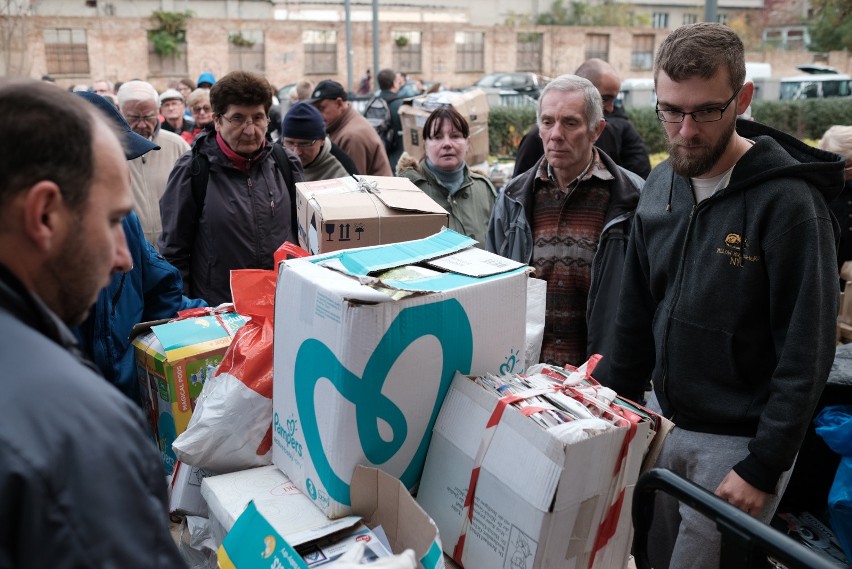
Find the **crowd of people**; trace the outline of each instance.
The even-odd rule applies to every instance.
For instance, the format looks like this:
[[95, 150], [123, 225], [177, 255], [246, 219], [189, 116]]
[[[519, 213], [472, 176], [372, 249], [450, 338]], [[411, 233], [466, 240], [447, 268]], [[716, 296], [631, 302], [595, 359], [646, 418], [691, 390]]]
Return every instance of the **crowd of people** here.
[[[671, 469], [753, 516], [768, 521], [778, 504], [834, 358], [839, 264], [851, 257], [852, 126], [832, 127], [815, 148], [754, 121], [737, 118], [751, 103], [755, 86], [745, 79], [743, 43], [726, 25], [701, 23], [679, 27], [663, 41], [655, 57], [656, 109], [670, 157], [652, 171], [642, 140], [615, 100], [621, 81], [611, 64], [593, 59], [548, 83], [537, 102], [535, 126], [522, 143], [514, 176], [499, 192], [488, 177], [466, 162], [471, 126], [451, 105], [433, 110], [422, 127], [426, 153], [419, 160], [403, 152], [401, 139], [389, 145], [351, 103], [349, 92], [336, 80], [300, 81], [287, 104], [275, 105], [275, 88], [261, 75], [240, 71], [177, 81], [160, 93], [147, 81], [97, 82], [72, 94], [39, 81], [0, 80], [0, 111], [17, 119], [0, 125], [0, 326], [11, 332], [0, 346], [0, 363], [9, 371], [0, 409], [0, 565], [11, 567], [71, 566], [178, 567], [183, 565], [168, 530], [161, 466], [145, 427], [128, 338], [134, 323], [174, 316], [179, 309], [230, 302], [230, 270], [246, 268], [273, 269], [273, 252], [285, 241], [297, 242], [296, 183], [363, 174], [405, 177], [449, 212], [449, 228], [474, 238], [482, 248], [530, 265], [548, 285], [541, 362], [578, 365], [602, 353], [595, 375], [601, 383], [670, 417], [676, 423], [656, 464]], [[671, 498], [660, 495], [654, 517], [652, 559], [656, 568], [719, 567], [719, 536], [711, 521]], [[367, 70], [358, 90], [386, 100], [396, 135], [406, 81], [388, 68], [375, 75]]]

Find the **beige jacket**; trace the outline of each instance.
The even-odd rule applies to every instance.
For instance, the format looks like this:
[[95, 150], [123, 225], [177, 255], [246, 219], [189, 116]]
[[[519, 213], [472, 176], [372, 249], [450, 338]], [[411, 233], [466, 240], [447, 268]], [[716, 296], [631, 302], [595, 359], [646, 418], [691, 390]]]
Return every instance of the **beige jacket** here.
[[152, 141], [160, 146], [160, 150], [156, 150], [128, 162], [131, 173], [131, 186], [134, 204], [134, 209], [141, 223], [146, 240], [156, 247], [162, 230], [159, 201], [165, 190], [168, 178], [178, 158], [191, 148], [179, 135], [159, 129], [152, 135]]

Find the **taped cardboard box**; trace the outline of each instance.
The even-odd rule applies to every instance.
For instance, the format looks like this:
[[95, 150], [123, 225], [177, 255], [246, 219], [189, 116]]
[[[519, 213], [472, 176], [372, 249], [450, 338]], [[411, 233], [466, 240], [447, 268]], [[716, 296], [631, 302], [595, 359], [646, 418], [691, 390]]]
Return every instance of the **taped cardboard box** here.
[[489, 150], [488, 117], [489, 107], [486, 93], [480, 89], [474, 89], [469, 91], [461, 92], [444, 91], [404, 101], [399, 110], [399, 114], [403, 130], [403, 143], [405, 151], [419, 161], [425, 154], [425, 142], [423, 138], [423, 127], [427, 118], [436, 107], [451, 105], [464, 116], [468, 123], [470, 131], [470, 143], [465, 159], [467, 164], [477, 164], [487, 161]]
[[473, 373], [520, 371], [524, 364], [526, 301], [529, 267], [476, 248], [474, 240], [447, 229], [430, 238], [374, 248], [359, 249], [281, 263], [275, 321], [272, 460], [331, 518], [350, 512], [350, 481], [356, 464], [378, 467], [399, 479], [411, 490], [419, 480], [434, 421], [456, 370]]
[[[211, 521], [221, 528], [217, 541], [221, 543], [225, 533], [230, 532], [250, 501], [276, 533], [293, 548], [306, 545], [356, 525], [360, 520], [373, 530], [380, 525], [394, 553], [412, 548], [423, 569], [444, 569], [438, 529], [398, 480], [383, 472], [359, 466], [353, 474], [352, 487], [353, 516], [331, 521], [279, 470], [272, 465], [234, 473], [206, 478], [202, 485], [202, 493], [208, 503]], [[263, 551], [269, 532], [251, 529], [242, 533], [240, 542], [257, 556], [257, 551]]]
[[[566, 444], [512, 407], [507, 408], [493, 430], [493, 437], [478, 469], [471, 524], [465, 529], [465, 499], [472, 480], [478, 449], [499, 398], [460, 373], [455, 378], [436, 423], [417, 499], [440, 529], [445, 552], [468, 569], [485, 569], [514, 567], [576, 569], [598, 568], [613, 569], [626, 567], [632, 539], [630, 512], [633, 488], [653, 434], [649, 420], [638, 423], [622, 463], [620, 455], [629, 428], [616, 426], [582, 441]], [[617, 471], [627, 484], [614, 483]]]
[[373, 176], [359, 176], [298, 183], [296, 199], [299, 244], [312, 254], [324, 253], [344, 249], [387, 244], [427, 237], [438, 232], [448, 224], [448, 212], [406, 178]]
[[[186, 429], [197, 399], [206, 379], [219, 364], [235, 333], [246, 321], [244, 317], [232, 312], [188, 318], [154, 326], [147, 332], [136, 337], [133, 341], [137, 373], [149, 416], [163, 460], [163, 465], [166, 475], [171, 475], [176, 459], [171, 446], [176, 437]], [[202, 313], [209, 309], [196, 309]]]

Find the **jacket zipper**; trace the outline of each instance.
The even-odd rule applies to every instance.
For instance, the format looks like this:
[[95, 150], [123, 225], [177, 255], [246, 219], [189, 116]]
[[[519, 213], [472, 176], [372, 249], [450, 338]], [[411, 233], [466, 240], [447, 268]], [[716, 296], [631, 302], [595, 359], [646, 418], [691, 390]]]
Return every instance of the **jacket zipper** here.
[[[691, 237], [692, 227], [696, 212], [700, 204], [694, 203], [690, 212], [688, 224], [683, 245], [681, 251], [675, 287], [675, 294], [672, 301], [666, 321], [666, 327], [663, 338], [662, 345], [662, 390], [670, 404], [673, 406], [667, 391], [668, 383], [668, 339], [671, 327], [671, 321], [681, 294], [684, 275], [684, 271], [686, 252]], [[674, 418], [677, 411], [673, 408], [670, 419]]]

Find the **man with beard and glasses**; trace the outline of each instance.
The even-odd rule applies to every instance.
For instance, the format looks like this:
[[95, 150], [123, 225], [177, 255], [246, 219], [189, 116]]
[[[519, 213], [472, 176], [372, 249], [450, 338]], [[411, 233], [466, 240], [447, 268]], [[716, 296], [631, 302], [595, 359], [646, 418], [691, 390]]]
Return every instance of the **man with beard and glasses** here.
[[4, 368], [0, 413], [0, 568], [68, 567], [175, 568], [185, 566], [170, 533], [162, 465], [140, 409], [100, 377], [93, 365], [83, 357], [68, 327], [80, 324], [112, 274], [131, 270], [132, 262], [121, 223], [133, 206], [129, 169], [118, 133], [130, 152], [141, 152], [155, 145], [129, 131], [117, 132], [92, 104], [44, 82], [29, 80], [1, 80], [0, 85], [0, 115], [8, 118], [0, 124], [0, 273], [0, 327], [5, 331], [0, 346], [0, 364]]
[[[826, 205], [843, 187], [843, 159], [755, 122], [736, 119], [752, 100], [754, 85], [745, 81], [743, 43], [730, 28], [711, 22], [679, 27], [661, 43], [654, 66], [658, 117], [665, 131], [670, 156], [647, 179], [634, 216], [614, 330], [614, 350], [595, 370], [596, 378], [628, 398], [640, 399], [649, 376], [654, 386], [650, 404], [676, 423], [656, 464], [689, 479], [756, 518], [768, 521], [777, 505], [833, 361], [838, 294], [836, 255], [837, 224]], [[719, 568], [720, 536], [712, 521], [668, 496], [658, 495], [650, 535], [652, 565], [657, 568]]]

